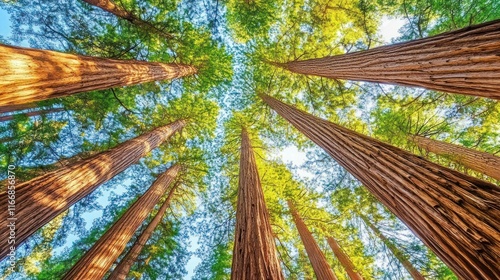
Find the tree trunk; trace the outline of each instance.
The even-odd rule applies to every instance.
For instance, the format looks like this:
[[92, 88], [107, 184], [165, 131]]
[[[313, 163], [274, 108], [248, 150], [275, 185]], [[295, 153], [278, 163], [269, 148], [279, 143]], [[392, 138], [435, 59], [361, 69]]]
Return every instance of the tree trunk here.
[[456, 145], [418, 136], [413, 136], [412, 140], [415, 144], [424, 149], [435, 154], [450, 157], [450, 159], [466, 167], [480, 172], [497, 180], [500, 180], [500, 157], [488, 153], [475, 150]]
[[120, 18], [124, 19], [137, 26], [143, 29], [147, 32], [154, 32], [159, 35], [168, 39], [172, 39], [175, 37], [171, 34], [165, 32], [149, 22], [143, 20], [138, 16], [122, 8], [117, 6], [113, 1], [109, 0], [82, 0], [91, 5], [101, 8], [101, 9], [110, 13]]
[[404, 267], [412, 277], [413, 279], [418, 280], [426, 280], [423, 276], [410, 262], [404, 253], [390, 240], [382, 234], [382, 232], [363, 215], [360, 216], [364, 222], [375, 234], [384, 244], [392, 253]]
[[500, 58], [498, 54], [500, 50], [500, 19], [482, 24], [477, 25], [427, 38], [380, 47], [369, 50], [328, 57], [283, 63], [270, 63], [276, 66], [282, 67], [296, 73], [319, 76], [335, 79], [375, 82], [407, 86], [416, 86], [439, 91], [500, 99]]
[[294, 222], [296, 226], [303, 244], [307, 253], [309, 259], [314, 271], [315, 275], [318, 280], [336, 280], [337, 278], [334, 273], [332, 269], [328, 263], [324, 255], [315, 241], [313, 236], [299, 215], [293, 204], [290, 200], [287, 200], [288, 206], [293, 217]]
[[158, 177], [149, 189], [136, 201], [132, 205], [94, 245], [82, 257], [65, 275], [63, 279], [71, 280], [78, 279], [102, 279], [106, 273], [124, 249], [136, 230], [137, 230], [172, 183], [176, 177], [180, 169], [180, 165], [174, 165]]
[[[18, 246], [37, 230], [55, 217], [92, 192], [101, 184], [109, 180], [137, 161], [166, 140], [185, 125], [185, 121], [180, 120], [127, 141], [114, 148], [91, 157], [17, 185], [15, 189], [15, 200], [8, 197], [8, 193], [0, 193], [0, 205], [13, 205], [15, 209], [13, 217], [6, 211], [0, 211], [0, 237], [6, 240], [10, 233], [7, 225], [14, 223], [16, 231], [15, 244]], [[0, 259], [4, 258], [10, 250], [5, 246], [1, 246]], [[15, 204], [9, 204], [12, 200]]]
[[8, 106], [0, 107], [0, 114], [10, 113], [13, 112], [27, 109], [36, 108], [37, 106], [37, 104], [33, 103], [27, 103], [29, 104], [24, 104]]
[[339, 261], [346, 271], [348, 275], [351, 280], [363, 280], [363, 277], [357, 272], [355, 267], [352, 262], [348, 256], [342, 249], [332, 235], [327, 238], [327, 241], [332, 250]]
[[157, 213], [137, 239], [131, 248], [116, 267], [107, 279], [110, 280], [125, 280], [132, 266], [141, 252], [143, 247], [149, 239], [155, 229], [161, 221], [164, 215], [170, 204], [172, 198], [177, 186], [176, 183], [170, 190], [166, 199]]
[[0, 122], [3, 122], [12, 120], [17, 116], [21, 115], [25, 115], [29, 117], [34, 116], [44, 115], [59, 112], [64, 111], [64, 108], [51, 108], [53, 109], [42, 110], [29, 112], [21, 114], [11, 115], [4, 116], [0, 116]]
[[357, 179], [380, 201], [398, 217], [462, 279], [500, 279], [499, 259], [500, 245], [500, 188], [492, 184], [435, 164], [395, 147], [313, 116], [266, 95], [262, 95], [263, 100], [310, 139], [322, 148]]
[[266, 207], [255, 159], [248, 135], [243, 127], [240, 161], [238, 196], [236, 218], [235, 240], [234, 244], [231, 277], [232, 280], [244, 280], [253, 279], [257, 280], [272, 279], [284, 279], [278, 259], [273, 235], [270, 224], [268, 211]]
[[197, 69], [192, 66], [180, 64], [170, 64], [131, 60], [117, 60], [76, 55], [52, 51], [15, 47], [0, 44], [0, 60], [4, 63], [0, 70], [0, 75], [3, 79], [0, 83], [0, 110], [4, 107], [34, 102], [89, 91], [106, 89], [149, 82], [178, 78], [196, 73]]

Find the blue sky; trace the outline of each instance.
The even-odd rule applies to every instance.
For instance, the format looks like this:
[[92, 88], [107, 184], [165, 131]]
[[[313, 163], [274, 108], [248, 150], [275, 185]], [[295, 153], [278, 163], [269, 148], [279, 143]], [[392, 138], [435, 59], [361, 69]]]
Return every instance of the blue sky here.
[[0, 36], [2, 36], [5, 38], [10, 35], [11, 28], [10, 27], [10, 23], [9, 16], [5, 10], [0, 9]]

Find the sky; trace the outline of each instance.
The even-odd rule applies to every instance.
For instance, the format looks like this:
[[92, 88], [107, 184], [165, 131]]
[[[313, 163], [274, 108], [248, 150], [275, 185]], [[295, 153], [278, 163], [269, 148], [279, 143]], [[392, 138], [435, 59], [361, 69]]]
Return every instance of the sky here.
[[[382, 23], [379, 30], [383, 40], [386, 43], [390, 43], [393, 38], [398, 37], [398, 31], [405, 21], [396, 19], [383, 18]], [[290, 146], [277, 153], [283, 162], [291, 164], [295, 166], [300, 166], [306, 161], [307, 157], [305, 153], [300, 151], [295, 146]], [[9, 16], [5, 11], [0, 8], [0, 36], [7, 38], [9, 37], [11, 32]], [[194, 255], [189, 261], [186, 268], [188, 273], [184, 279], [193, 279], [193, 272], [195, 268], [200, 262], [201, 260]], [[102, 214], [102, 211], [95, 211], [91, 213], [86, 213], [85, 218], [86, 223], [89, 228], [94, 219], [98, 217]], [[108, 198], [110, 190], [98, 199], [98, 203], [105, 207], [111, 203]], [[189, 249], [193, 253], [198, 247], [197, 238], [193, 236], [189, 239], [191, 245]], [[306, 170], [301, 171], [299, 170], [297, 175], [307, 177], [309, 175]], [[70, 236], [66, 243], [69, 245], [71, 241], [76, 239], [76, 236]], [[113, 192], [120, 192], [116, 188]], [[59, 251], [63, 248], [60, 248], [56, 251]]]

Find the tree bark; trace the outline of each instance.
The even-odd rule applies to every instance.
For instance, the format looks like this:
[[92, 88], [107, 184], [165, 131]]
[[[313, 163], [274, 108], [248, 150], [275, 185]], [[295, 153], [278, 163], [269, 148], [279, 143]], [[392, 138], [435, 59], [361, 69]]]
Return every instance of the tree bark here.
[[500, 46], [500, 19], [490, 22], [422, 39], [374, 48], [369, 50], [328, 57], [283, 63], [270, 63], [296, 73], [319, 76], [330, 78], [383, 83], [407, 86], [416, 86], [439, 91], [500, 99]]
[[126, 254], [107, 279], [110, 280], [125, 280], [132, 266], [141, 252], [146, 243], [149, 239], [155, 229], [161, 221], [164, 215], [170, 204], [172, 198], [178, 184], [175, 184], [170, 190], [166, 199], [160, 208], [155, 216], [150, 222], [134, 243], [130, 250]]
[[231, 280], [244, 280], [253, 279], [257, 280], [270, 279], [284, 279], [278, 259], [273, 235], [265, 202], [254, 155], [247, 132], [243, 127], [242, 132], [242, 139], [240, 159], [240, 165], [235, 237], [231, 275]]
[[327, 238], [327, 241], [332, 250], [339, 261], [346, 271], [348, 275], [351, 280], [363, 280], [363, 277], [357, 272], [355, 267], [352, 262], [348, 256], [342, 249], [332, 235]]
[[435, 164], [395, 147], [313, 116], [266, 95], [261, 95], [262, 99], [278, 113], [292, 124], [307, 137], [321, 147], [341, 165], [361, 182], [371, 193], [399, 218], [462, 279], [500, 279], [499, 257], [500, 247], [500, 188], [492, 184]]
[[2, 80], [0, 84], [0, 110], [4, 107], [34, 102], [89, 91], [106, 89], [154, 81], [167, 80], [195, 74], [198, 69], [189, 65], [169, 63], [171, 64], [131, 60], [117, 60], [76, 55], [52, 51], [15, 47], [0, 44], [0, 59], [3, 63], [0, 73]]
[[159, 201], [162, 196], [173, 182], [177, 175], [180, 169], [180, 165], [174, 165], [158, 177], [149, 189], [136, 201], [132, 205], [124, 214], [82, 257], [65, 275], [63, 279], [69, 280], [80, 279], [102, 279], [106, 273], [124, 249], [134, 233], [144, 221], [148, 215]]
[[37, 104], [33, 103], [26, 103], [28, 104], [24, 104], [8, 106], [0, 107], [0, 114], [2, 114], [14, 112], [27, 109], [36, 108], [37, 106]]
[[159, 35], [168, 39], [172, 39], [175, 37], [171, 34], [165, 32], [149, 22], [143, 20], [138, 16], [116, 5], [113, 1], [109, 0], [82, 0], [91, 5], [101, 8], [101, 9], [110, 13], [120, 18], [124, 19], [148, 32], [154, 32]]
[[[6, 241], [10, 233], [7, 224], [14, 223], [16, 231], [15, 240], [17, 247], [31, 235], [55, 217], [92, 192], [101, 184], [109, 180], [137, 161], [166, 140], [185, 125], [185, 121], [180, 120], [127, 141], [114, 148], [91, 157], [17, 185], [15, 189], [15, 200], [8, 197], [8, 193], [0, 193], [0, 205], [10, 205], [11, 200], [15, 202], [14, 216], [9, 215], [8, 211], [0, 211], [0, 237]], [[4, 258], [10, 250], [5, 246], [1, 246], [0, 259]]]
[[475, 150], [460, 146], [419, 136], [409, 138], [418, 146], [430, 152], [443, 156], [448, 156], [452, 160], [468, 168], [478, 171], [497, 180], [500, 180], [500, 157], [488, 153]]
[[311, 232], [310, 232], [298, 213], [293, 204], [290, 200], [287, 200], [287, 203], [298, 231], [303, 244], [307, 253], [309, 259], [314, 271], [315, 275], [318, 280], [338, 280], [334, 273], [321, 250], [317, 244]]
[[34, 116], [44, 115], [59, 112], [64, 111], [64, 108], [51, 108], [53, 109], [42, 110], [29, 112], [21, 114], [4, 116], [0, 116], [0, 122], [3, 122], [13, 120], [16, 116], [21, 115], [25, 115], [29, 117]]
[[390, 240], [372, 223], [364, 215], [360, 215], [360, 216], [364, 222], [375, 234], [393, 254], [413, 278], [413, 279], [418, 280], [426, 280], [423, 276], [411, 263], [403, 252]]

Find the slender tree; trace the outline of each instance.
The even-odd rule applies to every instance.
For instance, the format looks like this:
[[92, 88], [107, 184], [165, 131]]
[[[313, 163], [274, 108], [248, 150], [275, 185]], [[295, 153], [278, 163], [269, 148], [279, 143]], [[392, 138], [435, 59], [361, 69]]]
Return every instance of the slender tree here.
[[337, 279], [332, 269], [328, 263], [324, 255], [315, 240], [311, 232], [310, 232], [295, 208], [293, 204], [290, 200], [287, 200], [287, 203], [298, 231], [301, 239], [306, 251], [312, 266], [317, 279], [320, 280], [326, 280]]
[[[22, 114], [18, 114], [20, 115], [24, 115], [29, 117], [43, 115], [59, 112], [64, 111], [64, 108], [51, 108], [53, 109], [41, 110], [29, 112]], [[6, 116], [0, 116], [0, 122], [3, 122], [12, 120], [18, 115], [10, 115]]]
[[500, 188], [495, 185], [438, 165], [395, 147], [355, 132], [309, 114], [266, 95], [261, 95], [262, 99], [278, 113], [287, 120], [306, 136], [321, 147], [341, 165], [354, 176], [381, 202], [398, 217], [460, 277], [464, 279], [500, 279], [499, 259], [500, 245]]
[[0, 110], [11, 110], [13, 105], [25, 104], [52, 98], [61, 97], [83, 92], [137, 84], [154, 81], [167, 80], [191, 75], [197, 72], [196, 68], [191, 65], [158, 63], [132, 60], [117, 60], [76, 55], [51, 51], [0, 45], [0, 60], [4, 63], [0, 70], [0, 75], [3, 79], [0, 83]]
[[475, 150], [460, 146], [419, 136], [409, 137], [415, 144], [429, 152], [448, 157], [452, 160], [469, 168], [485, 174], [497, 180], [500, 180], [500, 157], [488, 153]]
[[296, 73], [320, 76], [335, 79], [342, 79], [383, 83], [421, 87], [434, 90], [500, 99], [500, 58], [497, 54], [500, 50], [500, 19], [490, 22], [422, 39], [385, 46], [363, 51], [328, 57], [283, 63], [270, 63]]
[[236, 220], [235, 238], [231, 274], [231, 279], [235, 280], [258, 279], [284, 279], [278, 259], [274, 239], [269, 220], [269, 214], [265, 202], [254, 155], [246, 129], [242, 128], [242, 139], [240, 161], [239, 181]]
[[26, 103], [28, 104], [13, 105], [6, 107], [0, 107], [0, 114], [9, 113], [13, 112], [28, 109], [35, 108], [38, 106], [34, 103]]
[[339, 261], [346, 271], [348, 275], [351, 280], [363, 280], [363, 277], [357, 272], [355, 267], [349, 257], [342, 249], [338, 243], [333, 236], [329, 236], [328, 238], [327, 236], [327, 241], [332, 250]]
[[175, 165], [160, 175], [147, 191], [136, 201], [132, 205], [123, 215], [82, 257], [65, 275], [63, 279], [71, 280], [78, 279], [102, 279], [106, 273], [124, 249], [135, 232], [143, 222], [175, 179], [180, 169], [180, 165]]
[[124, 9], [124, 8], [120, 7], [110, 0], [82, 0], [89, 4], [100, 8], [104, 10], [137, 26], [149, 32], [151, 31], [156, 33], [165, 38], [170, 39], [174, 38], [174, 36], [160, 29], [154, 25], [149, 22], [143, 20], [138, 16], [131, 12]]
[[359, 215], [364, 222], [374, 233], [384, 244], [392, 253], [408, 272], [412, 277], [413, 279], [418, 280], [426, 280], [423, 276], [411, 263], [405, 254], [389, 239], [372, 223], [369, 220], [365, 215]]
[[114, 269], [108, 278], [108, 280], [125, 280], [132, 266], [136, 261], [143, 248], [155, 229], [161, 221], [164, 215], [170, 204], [172, 198], [178, 184], [175, 184], [169, 191], [168, 195], [166, 199], [158, 211], [153, 219], [149, 222], [147, 226], [140, 235], [134, 243], [131, 248]]
[[[157, 147], [185, 125], [185, 121], [179, 120], [127, 141], [116, 147], [88, 158], [17, 185], [15, 189], [15, 198], [10, 197], [10, 192], [0, 193], [0, 205], [12, 205], [13, 211], [0, 211], [0, 236], [6, 240], [10, 234], [10, 230], [7, 226], [13, 223], [16, 231], [15, 240], [17, 246], [45, 224], [96, 189], [101, 184], [109, 180], [137, 161], [153, 149]], [[0, 259], [4, 258], [11, 250], [6, 246], [1, 246]]]

